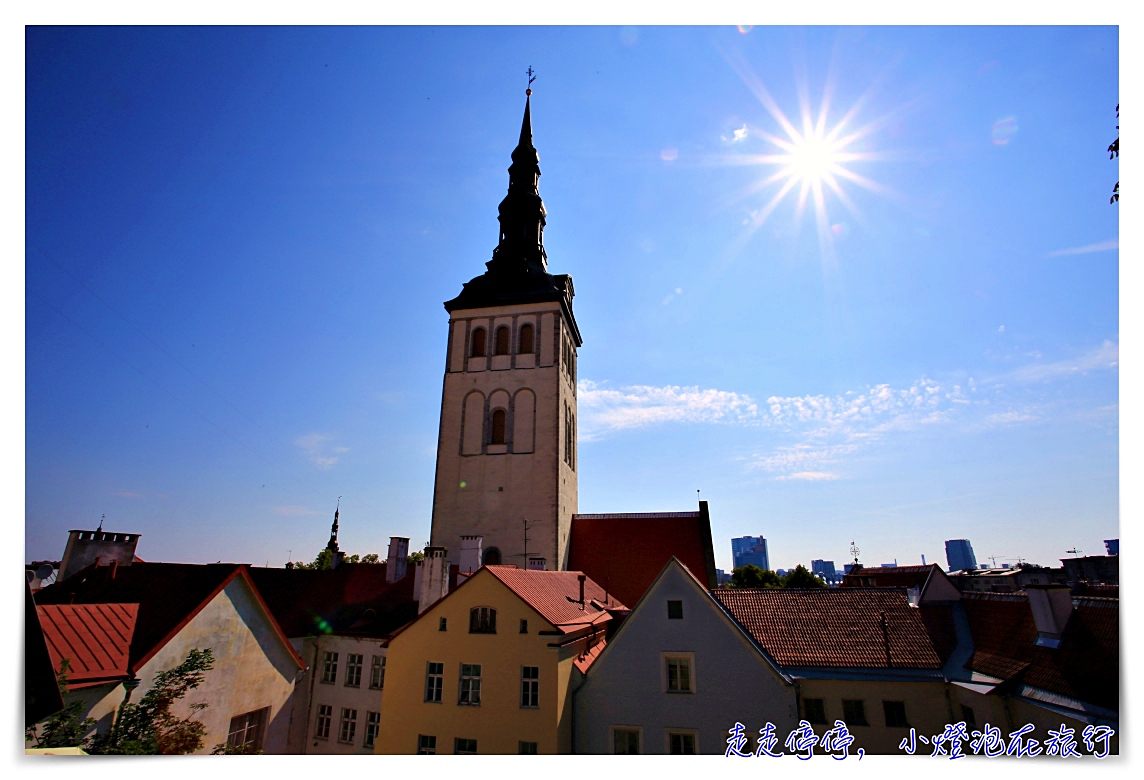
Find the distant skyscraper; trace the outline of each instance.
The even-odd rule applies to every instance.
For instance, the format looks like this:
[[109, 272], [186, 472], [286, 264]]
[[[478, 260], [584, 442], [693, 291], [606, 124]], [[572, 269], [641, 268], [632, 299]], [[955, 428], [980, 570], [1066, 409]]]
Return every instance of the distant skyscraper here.
[[828, 561], [817, 559], [811, 561], [811, 573], [822, 576], [827, 582], [834, 582], [839, 578], [833, 561]]
[[949, 571], [957, 571], [977, 568], [977, 562], [969, 540], [965, 539], [946, 540], [945, 547]]
[[764, 537], [745, 536], [740, 538], [735, 538], [731, 540], [733, 556], [733, 567], [738, 568], [748, 564], [752, 564], [764, 570], [770, 569], [767, 541]]
[[1108, 556], [1118, 555], [1119, 549], [1119, 539], [1111, 539], [1109, 540], [1104, 540], [1104, 544], [1106, 548], [1106, 552]]

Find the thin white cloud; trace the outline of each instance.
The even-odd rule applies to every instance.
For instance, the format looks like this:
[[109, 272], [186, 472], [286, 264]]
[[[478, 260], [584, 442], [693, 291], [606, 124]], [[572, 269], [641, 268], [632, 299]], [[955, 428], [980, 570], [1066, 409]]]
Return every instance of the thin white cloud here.
[[804, 471], [778, 477], [777, 479], [784, 480], [817, 481], [826, 481], [835, 480], [839, 478], [836, 474], [828, 472], [812, 471]]
[[1047, 257], [1052, 257], [1084, 254], [1115, 250], [1119, 249], [1118, 238], [1079, 247], [1068, 248], [1056, 250], [1048, 253]]
[[316, 467], [324, 470], [330, 468], [338, 462], [338, 457], [332, 453], [343, 453], [349, 450], [345, 447], [330, 447], [326, 445], [335, 438], [331, 434], [315, 433], [310, 433], [296, 439], [295, 444], [302, 449], [306, 456]]
[[668, 422], [699, 423], [724, 423], [750, 421], [758, 416], [758, 406], [750, 396], [727, 391], [676, 386], [656, 387], [638, 385], [611, 389], [590, 380], [581, 380], [578, 389], [578, 403], [581, 409], [580, 435], [583, 440], [597, 439], [610, 432]]
[[1104, 341], [1101, 346], [1075, 358], [1048, 363], [1032, 363], [1015, 370], [1006, 375], [1005, 379], [1018, 382], [1038, 382], [1100, 370], [1110, 370], [1118, 367], [1118, 344], [1111, 341]]
[[740, 128], [733, 130], [733, 142], [738, 142], [744, 140], [748, 134], [748, 130], [746, 124], [745, 124]]
[[289, 517], [302, 516], [316, 515], [321, 514], [317, 511], [301, 506], [293, 505], [273, 506], [271, 511], [276, 515]]

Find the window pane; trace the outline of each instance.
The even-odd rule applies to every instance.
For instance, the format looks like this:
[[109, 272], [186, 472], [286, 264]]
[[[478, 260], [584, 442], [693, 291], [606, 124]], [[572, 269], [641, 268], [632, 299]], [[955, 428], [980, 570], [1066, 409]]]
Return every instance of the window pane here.
[[520, 328], [519, 338], [520, 342], [518, 351], [522, 354], [529, 354], [533, 352], [533, 328], [531, 324], [525, 324]]
[[614, 729], [614, 754], [639, 754], [639, 732], [635, 730]]
[[883, 701], [885, 719], [887, 727], [908, 727], [905, 709], [904, 702], [898, 701]]
[[486, 352], [485, 345], [485, 330], [482, 328], [478, 328], [473, 331], [472, 338], [472, 347], [471, 354], [475, 357], [483, 356]]
[[676, 600], [670, 600], [667, 602], [668, 608], [668, 619], [682, 619], [683, 616], [682, 601]]
[[860, 700], [844, 700], [842, 701], [843, 705], [844, 722], [848, 725], [868, 725], [865, 715], [864, 708], [864, 701]]
[[537, 754], [537, 743], [533, 742], [519, 741], [519, 754], [524, 755], [533, 755]]
[[436, 747], [436, 737], [434, 736], [419, 735], [418, 740], [418, 754], [434, 754]]
[[804, 711], [804, 716], [807, 721], [812, 724], [823, 724], [827, 723], [825, 715], [823, 699], [803, 699]]

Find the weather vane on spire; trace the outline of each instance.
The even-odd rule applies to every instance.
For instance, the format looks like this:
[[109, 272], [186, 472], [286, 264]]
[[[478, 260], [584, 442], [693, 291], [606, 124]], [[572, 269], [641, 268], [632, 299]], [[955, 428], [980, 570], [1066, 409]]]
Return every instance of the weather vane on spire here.
[[530, 65], [526, 72], [528, 76], [528, 87], [526, 90], [526, 95], [529, 96], [532, 94], [531, 85], [536, 79], [535, 72]]

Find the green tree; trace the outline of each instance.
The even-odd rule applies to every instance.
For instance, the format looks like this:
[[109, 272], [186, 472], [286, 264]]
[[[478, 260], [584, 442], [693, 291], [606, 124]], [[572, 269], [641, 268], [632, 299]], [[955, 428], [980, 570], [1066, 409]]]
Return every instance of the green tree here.
[[[39, 723], [27, 728], [25, 732], [25, 741], [37, 748], [73, 747], [83, 747], [86, 739], [85, 735], [95, 727], [96, 721], [92, 718], [84, 716], [84, 701], [75, 700], [65, 706], [63, 710], [53, 714]], [[64, 658], [57, 676], [57, 683], [62, 693], [67, 691], [67, 679], [70, 668], [70, 658]]]
[[414, 552], [409, 554], [408, 559], [408, 563], [414, 565], [424, 560], [424, 553], [419, 551]]
[[765, 570], [753, 564], [747, 564], [732, 570], [730, 588], [780, 588], [782, 584], [776, 573], [770, 570]]
[[[1119, 147], [1119, 138], [1117, 137], [1112, 144], [1109, 145], [1108, 150], [1110, 154], [1110, 160], [1118, 157]], [[1110, 199], [1110, 204], [1118, 202], [1119, 196], [1119, 183], [1117, 182], [1114, 188], [1112, 196]], [[1118, 120], [1119, 112], [1118, 103], [1116, 107], [1117, 118]], [[1119, 125], [1117, 125], [1115, 129], [1119, 130]]]
[[824, 582], [800, 564], [785, 575], [782, 580], [782, 587], [787, 588], [822, 588], [826, 587]]
[[312, 562], [308, 563], [300, 561], [294, 563], [292, 568], [310, 570], [328, 570], [333, 568], [333, 553], [327, 548], [323, 548]]
[[170, 712], [172, 705], [201, 684], [214, 661], [210, 648], [203, 650], [193, 649], [179, 666], [157, 673], [150, 689], [137, 704], [128, 702], [121, 705], [112, 728], [105, 734], [96, 735], [91, 741], [88, 752], [100, 754], [153, 754], [175, 755], [192, 753], [202, 747], [206, 726], [192, 716], [208, 706], [204, 703], [191, 705], [192, 717], [184, 719], [177, 718]]

